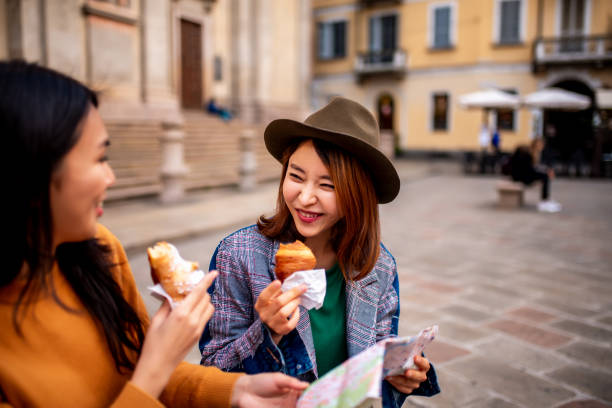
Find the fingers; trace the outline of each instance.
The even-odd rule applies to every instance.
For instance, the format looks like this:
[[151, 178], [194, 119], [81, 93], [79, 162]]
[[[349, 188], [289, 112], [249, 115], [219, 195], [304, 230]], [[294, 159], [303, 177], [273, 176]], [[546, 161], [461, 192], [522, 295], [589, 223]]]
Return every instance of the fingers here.
[[425, 357], [419, 356], [415, 356], [414, 358], [414, 362], [418, 369], [423, 372], [425, 373], [430, 370], [430, 365], [429, 361]]
[[300, 285], [298, 286], [293, 288], [288, 291], [284, 292], [277, 297], [277, 299], [279, 303], [284, 305], [293, 300], [298, 298], [303, 294], [306, 292], [307, 288], [305, 285]]
[[415, 356], [414, 362], [418, 369], [416, 370], [409, 369], [405, 371], [403, 375], [391, 376], [386, 378], [395, 388], [404, 393], [410, 393], [419, 387], [421, 383], [427, 380], [427, 372], [430, 367], [429, 361], [425, 358], [421, 356]]
[[181, 303], [181, 306], [189, 310], [193, 309], [200, 302], [201, 302], [203, 297], [208, 296], [207, 290], [218, 275], [217, 271], [211, 271], [205, 275], [202, 279], [185, 298]]
[[269, 284], [260, 294], [258, 298], [258, 302], [262, 301], [261, 302], [265, 304], [269, 303], [271, 299], [275, 298], [281, 291], [281, 284], [279, 280], [275, 280]]
[[385, 378], [388, 382], [392, 384], [396, 389], [403, 393], [409, 394], [420, 386], [420, 382], [410, 380], [404, 376], [399, 375], [397, 376], [393, 376]]

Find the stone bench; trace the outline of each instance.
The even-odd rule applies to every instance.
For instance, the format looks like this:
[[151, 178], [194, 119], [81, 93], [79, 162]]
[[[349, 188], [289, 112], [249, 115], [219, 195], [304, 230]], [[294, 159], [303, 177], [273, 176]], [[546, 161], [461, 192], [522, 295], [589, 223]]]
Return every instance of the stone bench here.
[[500, 207], [509, 208], [518, 208], [522, 206], [524, 201], [524, 195], [525, 187], [522, 183], [509, 180], [504, 180], [497, 183], [497, 190], [499, 199], [498, 204]]

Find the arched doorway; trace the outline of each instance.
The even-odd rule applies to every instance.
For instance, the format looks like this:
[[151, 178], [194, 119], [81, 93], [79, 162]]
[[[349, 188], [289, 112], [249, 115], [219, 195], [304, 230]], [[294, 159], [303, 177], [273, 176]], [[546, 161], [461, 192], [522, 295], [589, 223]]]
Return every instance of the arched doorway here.
[[380, 149], [389, 157], [394, 156], [396, 147], [394, 124], [394, 99], [390, 94], [386, 93], [379, 96], [377, 104], [378, 121], [380, 130]]
[[546, 144], [542, 159], [545, 163], [553, 166], [560, 175], [570, 175], [579, 177], [590, 174], [590, 166], [592, 162], [594, 151], [594, 135], [592, 122], [594, 107], [594, 91], [583, 82], [576, 80], [564, 80], [551, 85], [556, 87], [587, 96], [591, 99], [591, 106], [585, 110], [573, 112], [554, 110], [543, 110], [544, 135]]

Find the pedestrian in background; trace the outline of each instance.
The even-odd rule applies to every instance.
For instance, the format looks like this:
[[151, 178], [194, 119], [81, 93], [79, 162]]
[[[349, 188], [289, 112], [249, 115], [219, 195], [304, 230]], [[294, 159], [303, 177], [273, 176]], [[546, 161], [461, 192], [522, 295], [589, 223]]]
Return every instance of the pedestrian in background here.
[[77, 81], [51, 70], [22, 62], [0, 62], [0, 129], [7, 154], [2, 163], [5, 217], [3, 231], [7, 238], [3, 250], [5, 263], [0, 278], [0, 406], [160, 407], [160, 401], [169, 406], [264, 406], [285, 401], [295, 403], [296, 393], [307, 385], [283, 375], [242, 376], [181, 362], [196, 341], [214, 309], [206, 292], [216, 274], [210, 273], [180, 305], [171, 310], [165, 302], [150, 322], [121, 245], [109, 231], [97, 223], [107, 188], [116, 180], [107, 160], [108, 136], [97, 109], [97, 95]]
[[542, 168], [533, 164], [538, 162], [536, 156], [541, 150], [540, 143], [533, 141], [532, 146], [520, 145], [516, 148], [509, 161], [509, 172], [513, 181], [521, 182], [528, 187], [537, 181], [541, 182], [541, 200], [538, 204], [538, 210], [542, 212], [560, 212], [562, 207], [560, 203], [550, 199], [550, 183], [554, 176], [553, 170], [549, 168]]
[[[202, 363], [230, 371], [262, 372], [281, 371], [307, 381], [315, 380], [346, 360], [382, 340], [397, 335], [399, 314], [399, 284], [395, 259], [381, 243], [378, 204], [391, 202], [399, 192], [400, 182], [394, 166], [378, 148], [379, 128], [375, 118], [366, 108], [346, 98], [335, 98], [325, 107], [309, 116], [304, 123], [282, 118], [271, 122], [264, 131], [267, 150], [283, 165], [275, 214], [270, 217], [261, 216], [257, 224], [240, 230], [222, 239], [210, 264], [220, 272], [211, 295], [216, 311], [201, 339]], [[316, 269], [326, 269], [327, 289], [323, 305], [319, 310], [299, 308], [303, 286], [283, 292], [275, 272], [275, 254], [280, 244], [297, 240], [302, 240], [316, 256]], [[435, 371], [425, 357], [417, 357], [415, 369], [407, 370], [401, 375], [386, 378], [382, 385], [383, 406], [400, 407], [408, 394], [430, 396], [439, 392]]]
[[480, 169], [480, 173], [485, 174], [487, 170], [489, 163], [489, 151], [491, 143], [491, 139], [488, 127], [486, 124], [482, 124], [479, 134], [480, 158], [479, 157]]

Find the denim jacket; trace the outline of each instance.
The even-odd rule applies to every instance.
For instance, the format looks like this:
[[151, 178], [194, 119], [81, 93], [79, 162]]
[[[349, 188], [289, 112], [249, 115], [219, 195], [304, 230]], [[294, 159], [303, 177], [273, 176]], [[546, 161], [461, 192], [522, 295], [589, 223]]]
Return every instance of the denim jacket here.
[[[217, 269], [219, 274], [210, 292], [215, 311], [200, 340], [199, 347], [202, 354], [201, 365], [215, 365], [224, 371], [245, 372], [251, 374], [266, 372], [281, 372], [311, 382], [317, 379], [316, 359], [308, 312], [300, 306], [300, 318], [296, 329], [283, 337], [278, 345], [274, 343], [268, 328], [260, 321], [254, 306], [259, 295], [275, 278], [275, 254], [280, 243], [261, 235], [255, 225], [237, 231], [222, 240], [211, 259], [210, 269]], [[399, 316], [399, 285], [395, 260], [386, 248], [382, 245], [380, 255], [373, 270], [362, 280], [346, 282], [346, 327], [348, 356], [353, 356], [385, 338], [397, 336]], [[382, 385], [383, 403], [384, 407], [401, 407], [407, 395], [398, 391], [384, 380]], [[433, 365], [427, 374], [427, 379], [411, 395], [431, 396], [440, 392], [435, 371]]]

